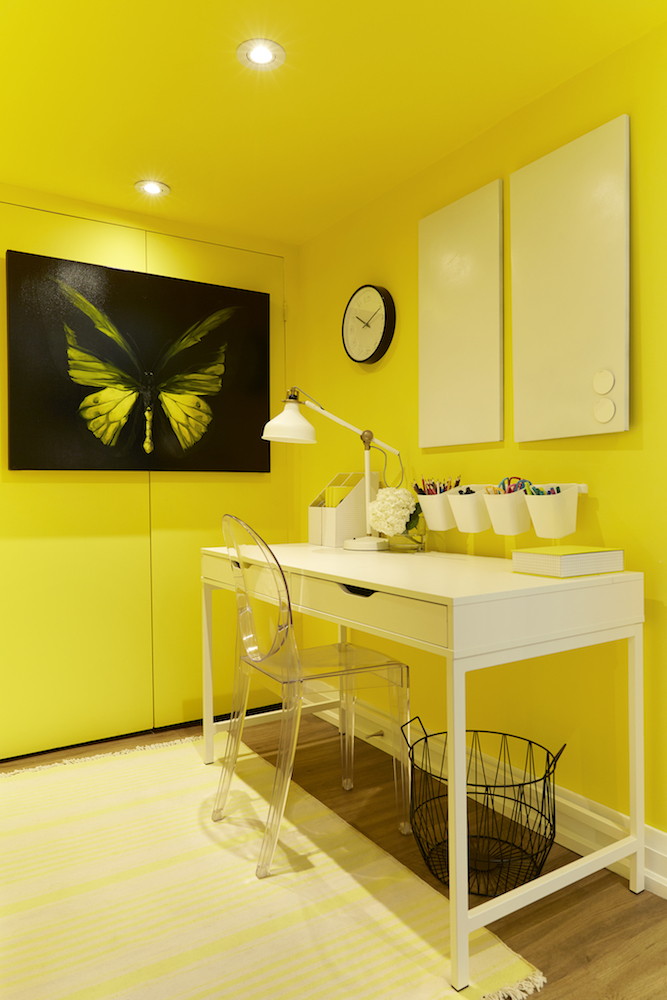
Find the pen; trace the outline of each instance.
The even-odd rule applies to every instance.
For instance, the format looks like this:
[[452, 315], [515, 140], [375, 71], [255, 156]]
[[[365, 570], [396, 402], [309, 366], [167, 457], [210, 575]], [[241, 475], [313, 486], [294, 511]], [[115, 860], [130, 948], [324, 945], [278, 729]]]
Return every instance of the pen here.
[[445, 480], [435, 479], [427, 479], [422, 476], [421, 485], [415, 480], [412, 483], [412, 489], [418, 495], [437, 495], [448, 491], [458, 486], [462, 480], [460, 474], [454, 478], [449, 477]]

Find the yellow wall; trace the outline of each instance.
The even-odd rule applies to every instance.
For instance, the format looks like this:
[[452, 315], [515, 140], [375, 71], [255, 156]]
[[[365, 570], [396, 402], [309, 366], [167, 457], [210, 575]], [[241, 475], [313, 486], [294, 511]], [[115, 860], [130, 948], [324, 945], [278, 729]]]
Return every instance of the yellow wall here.
[[[661, 513], [665, 468], [663, 372], [667, 366], [667, 285], [665, 271], [667, 133], [664, 111], [667, 82], [667, 32], [662, 28], [562, 86], [313, 241], [294, 254], [289, 248], [171, 224], [5, 188], [0, 191], [0, 231], [3, 247], [200, 280], [272, 288], [272, 413], [276, 412], [285, 384], [298, 383], [326, 406], [402, 449], [408, 476], [462, 474], [468, 481], [497, 480], [508, 474], [589, 484], [590, 495], [582, 500], [576, 542], [623, 546], [629, 568], [645, 571], [647, 602], [646, 657], [648, 823], [667, 831], [667, 798], [663, 763], [667, 756], [667, 672], [664, 668], [667, 528]], [[326, 421], [318, 421], [318, 448], [272, 448], [273, 470], [268, 476], [8, 472], [5, 404], [0, 415], [0, 649], [3, 678], [0, 757], [196, 718], [200, 712], [198, 547], [219, 542], [219, 518], [227, 508], [246, 516], [269, 540], [306, 538], [306, 504], [336, 471], [360, 468], [360, 447], [353, 437]], [[632, 157], [632, 430], [626, 434], [514, 445], [511, 430], [511, 305], [509, 281], [510, 206], [506, 202], [510, 172], [624, 112], [630, 114]], [[504, 179], [506, 222], [506, 441], [502, 444], [419, 451], [417, 438], [417, 220], [500, 176]], [[558, 782], [617, 808], [626, 809], [624, 648], [618, 644], [479, 673], [470, 677], [470, 725], [528, 735], [550, 747], [569, 746], [559, 765]], [[376, 366], [354, 366], [340, 344], [340, 320], [351, 291], [367, 281], [388, 286], [397, 304], [397, 331], [390, 351]], [[444, 727], [443, 665], [433, 657], [401, 650], [412, 667], [413, 706], [431, 730]], [[487, 555], [508, 555], [512, 542], [489, 533], [465, 538], [452, 532], [431, 539], [432, 544]], [[217, 635], [231, 623], [230, 603], [218, 594]], [[1, 336], [0, 385], [7, 400], [6, 337]], [[230, 643], [217, 643], [220, 669], [231, 662]], [[285, 343], [281, 307], [285, 287], [289, 309]], [[307, 635], [322, 635], [322, 626], [304, 622]], [[401, 136], [385, 136], [388, 157]], [[222, 682], [218, 711], [225, 710], [228, 695]], [[529, 533], [517, 540], [524, 545], [538, 541]]]
[[[0, 758], [201, 718], [201, 664], [199, 574], [199, 546], [221, 544], [220, 518], [227, 509], [246, 517], [270, 540], [290, 536], [289, 482], [292, 457], [274, 454], [270, 474], [101, 473], [8, 471], [5, 264], [0, 271], [2, 290], [0, 376], [3, 395], [0, 482], [0, 655], [2, 663], [2, 697], [0, 701]], [[0, 245], [8, 249], [269, 292], [271, 297], [271, 384], [273, 409], [283, 393], [285, 346], [283, 312], [285, 273], [292, 264], [285, 247], [225, 241], [223, 235], [173, 226], [171, 232], [158, 232], [156, 222], [4, 188], [0, 193]], [[229, 710], [229, 682], [223, 678], [232, 662], [235, 628], [231, 603], [216, 595], [218, 640], [231, 625], [232, 641], [215, 644], [219, 674], [217, 711]], [[260, 691], [255, 702], [267, 703]]]
[[[646, 572], [646, 653], [648, 822], [667, 831], [667, 787], [663, 767], [667, 754], [667, 671], [664, 666], [667, 526], [663, 513], [666, 471], [664, 384], [667, 367], [667, 296], [665, 236], [667, 232], [667, 132], [664, 109], [667, 90], [667, 32], [661, 29], [555, 90], [300, 249], [298, 324], [288, 362], [288, 381], [302, 386], [325, 406], [401, 449], [409, 476], [462, 474], [466, 481], [498, 481], [506, 475], [589, 484], [590, 494], [581, 501], [577, 533], [569, 541], [624, 547], [627, 568]], [[630, 114], [632, 159], [632, 415], [629, 433], [517, 445], [512, 442], [510, 241], [509, 173], [624, 112]], [[505, 197], [505, 443], [420, 451], [417, 436], [418, 220], [498, 177], [503, 178]], [[569, 745], [559, 765], [558, 782], [618, 809], [627, 810], [625, 651], [622, 643], [478, 673], [470, 677], [470, 727], [498, 729], [534, 738], [555, 751], [565, 742]], [[366, 282], [384, 285], [392, 292], [397, 308], [396, 336], [386, 356], [375, 366], [354, 365], [342, 349], [339, 321], [353, 289]], [[325, 421], [317, 422], [319, 446], [300, 455], [297, 473], [304, 538], [306, 504], [334, 472], [360, 467], [361, 449], [353, 437]], [[442, 666], [435, 658], [402, 649], [412, 670], [413, 707], [431, 730], [444, 728]], [[514, 545], [540, 544], [531, 531], [514, 541], [488, 533], [465, 537], [454, 531], [431, 539], [436, 545], [483, 555], [508, 555]], [[401, 135], [375, 138], [386, 143], [388, 157]], [[397, 465], [390, 464], [390, 483], [395, 485]]]

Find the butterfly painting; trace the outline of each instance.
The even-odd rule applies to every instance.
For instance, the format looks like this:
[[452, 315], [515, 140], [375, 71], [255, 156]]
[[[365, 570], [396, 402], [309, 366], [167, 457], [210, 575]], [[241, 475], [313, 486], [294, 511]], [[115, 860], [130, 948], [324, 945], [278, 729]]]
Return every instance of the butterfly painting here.
[[260, 435], [268, 414], [268, 294], [7, 251], [10, 376], [10, 468], [75, 468], [219, 471], [268, 471], [268, 450]]
[[144, 451], [149, 455], [154, 449], [152, 434], [153, 410], [157, 402], [161, 405], [183, 451], [199, 441], [208, 428], [213, 416], [211, 408], [201, 397], [217, 394], [222, 387], [226, 344], [217, 350], [213, 359], [202, 367], [184, 368], [175, 375], [162, 377], [170, 361], [182, 352], [200, 342], [210, 332], [226, 321], [234, 311], [232, 307], [221, 309], [192, 326], [163, 352], [154, 371], [144, 370], [133, 350], [109, 318], [73, 288], [58, 279], [57, 284], [70, 302], [92, 321], [99, 332], [121, 348], [127, 360], [124, 370], [103, 357], [81, 347], [73, 330], [65, 323], [69, 375], [73, 382], [99, 390], [82, 399], [79, 411], [89, 430], [104, 444], [111, 447], [116, 445], [134, 407], [140, 403], [145, 421]]

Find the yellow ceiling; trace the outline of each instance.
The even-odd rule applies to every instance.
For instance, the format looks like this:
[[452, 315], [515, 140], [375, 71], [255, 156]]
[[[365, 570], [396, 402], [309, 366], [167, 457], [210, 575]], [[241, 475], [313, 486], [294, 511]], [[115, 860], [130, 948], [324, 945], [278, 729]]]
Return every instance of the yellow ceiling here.
[[[443, 0], [192, 0], [2, 0], [0, 7], [0, 85], [3, 96], [0, 153], [0, 182], [239, 233], [297, 243], [305, 241], [550, 89], [667, 20], [667, 0]], [[258, 35], [280, 41], [287, 53], [286, 63], [274, 73], [249, 71], [238, 63], [234, 53], [239, 42]], [[172, 195], [158, 204], [134, 192], [135, 180], [151, 176], [171, 184]]]

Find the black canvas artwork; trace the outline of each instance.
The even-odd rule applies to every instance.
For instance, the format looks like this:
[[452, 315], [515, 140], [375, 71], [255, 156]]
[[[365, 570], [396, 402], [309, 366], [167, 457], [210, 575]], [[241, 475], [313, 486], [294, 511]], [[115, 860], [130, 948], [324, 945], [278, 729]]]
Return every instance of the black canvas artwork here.
[[9, 465], [11, 469], [269, 472], [269, 443], [261, 440], [262, 429], [269, 417], [269, 294], [76, 262], [7, 250], [8, 335], [9, 339]]

